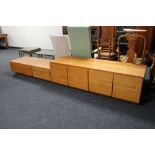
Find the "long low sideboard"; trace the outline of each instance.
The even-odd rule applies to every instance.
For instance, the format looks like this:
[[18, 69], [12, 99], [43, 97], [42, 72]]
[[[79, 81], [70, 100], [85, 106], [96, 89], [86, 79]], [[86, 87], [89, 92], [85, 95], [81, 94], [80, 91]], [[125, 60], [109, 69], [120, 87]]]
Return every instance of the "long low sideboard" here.
[[41, 58], [28, 57], [24, 57], [20, 58], [10, 61], [11, 70], [15, 72], [42, 79], [46, 80], [60, 84], [92, 92], [103, 95], [109, 96], [139, 104], [140, 103], [141, 91], [146, 69], [146, 65], [139, 65], [127, 63], [115, 62], [117, 61], [102, 60], [90, 58], [84, 58], [68, 56], [63, 57], [53, 60], [49, 60]]

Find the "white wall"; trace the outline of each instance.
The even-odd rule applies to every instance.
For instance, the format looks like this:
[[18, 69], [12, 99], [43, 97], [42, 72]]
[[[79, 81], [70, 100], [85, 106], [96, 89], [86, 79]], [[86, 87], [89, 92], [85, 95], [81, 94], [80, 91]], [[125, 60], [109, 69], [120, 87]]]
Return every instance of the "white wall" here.
[[49, 37], [49, 35], [61, 35], [62, 33], [62, 27], [60, 26], [1, 26], [2, 32], [8, 34], [8, 38], [9, 46], [18, 47], [39, 47], [43, 49], [53, 49], [51, 41]]

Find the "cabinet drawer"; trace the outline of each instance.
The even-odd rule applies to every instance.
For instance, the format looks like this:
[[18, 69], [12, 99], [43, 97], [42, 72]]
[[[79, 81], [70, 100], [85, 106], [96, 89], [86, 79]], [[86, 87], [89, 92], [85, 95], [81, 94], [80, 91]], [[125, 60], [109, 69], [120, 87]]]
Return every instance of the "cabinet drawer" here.
[[32, 67], [28, 65], [18, 63], [10, 62], [11, 70], [17, 73], [20, 73], [25, 75], [32, 76]]
[[34, 67], [33, 65], [32, 69], [33, 73], [33, 76], [38, 78], [46, 80], [51, 81], [50, 70], [51, 69], [42, 68], [38, 67]]
[[65, 85], [68, 85], [67, 72], [67, 66], [63, 65], [55, 64], [51, 64], [51, 74], [52, 80], [53, 82]]
[[68, 78], [69, 86], [70, 86], [84, 90], [88, 90], [88, 69], [76, 67], [68, 67]]
[[112, 87], [113, 77], [113, 73], [101, 71], [95, 70], [91, 70], [90, 68], [89, 73], [89, 91], [105, 95], [110, 96], [112, 95]]
[[114, 79], [113, 90], [113, 94], [112, 96], [117, 98], [129, 101], [136, 103], [139, 103], [141, 92], [143, 79], [141, 78], [136, 77], [132, 77], [124, 75], [114, 74]]

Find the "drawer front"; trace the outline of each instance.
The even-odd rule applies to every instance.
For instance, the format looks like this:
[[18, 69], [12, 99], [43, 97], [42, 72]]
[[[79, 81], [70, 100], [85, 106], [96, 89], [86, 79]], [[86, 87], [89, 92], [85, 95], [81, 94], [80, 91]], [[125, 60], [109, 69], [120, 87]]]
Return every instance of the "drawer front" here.
[[90, 68], [89, 73], [89, 91], [94, 92], [96, 93], [105, 95], [110, 96], [112, 95], [112, 87], [113, 77], [113, 73], [105, 72], [104, 71], [92, 70]]
[[51, 81], [50, 70], [51, 69], [48, 69], [36, 67], [33, 66], [33, 68], [32, 66], [33, 76], [38, 78], [46, 80]]
[[68, 78], [69, 86], [77, 88], [84, 90], [88, 90], [88, 69], [76, 67], [68, 67]]
[[63, 65], [55, 64], [51, 64], [51, 74], [52, 80], [53, 82], [65, 85], [68, 85], [67, 72], [67, 66]]
[[141, 92], [143, 79], [142, 78], [126, 76], [124, 75], [114, 74], [113, 92], [113, 95], [112, 96], [117, 98], [129, 101], [136, 103], [139, 103]]
[[25, 75], [32, 76], [32, 67], [28, 65], [17, 63], [10, 62], [11, 70], [17, 73], [20, 73]]

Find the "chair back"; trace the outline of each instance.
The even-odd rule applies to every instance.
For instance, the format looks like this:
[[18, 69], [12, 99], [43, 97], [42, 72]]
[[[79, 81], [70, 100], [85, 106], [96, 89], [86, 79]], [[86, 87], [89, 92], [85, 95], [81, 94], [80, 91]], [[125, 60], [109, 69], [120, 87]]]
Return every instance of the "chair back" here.
[[0, 27], [0, 34], [2, 34], [1, 25]]
[[114, 43], [115, 45], [115, 40], [113, 37], [112, 39], [106, 42], [99, 43], [99, 41], [97, 41], [97, 51], [99, 58], [107, 59], [111, 59], [109, 58], [113, 59], [114, 57], [112, 56], [116, 55], [114, 48], [115, 47]]
[[[144, 62], [144, 58], [146, 47], [146, 38], [144, 36], [137, 33], [128, 33], [124, 35], [121, 35], [118, 39], [118, 61], [130, 63], [141, 64], [145, 63]], [[127, 47], [128, 45], [128, 49], [127, 52], [125, 56], [123, 55], [121, 55], [120, 48], [120, 43], [123, 38], [126, 38], [128, 42]], [[136, 46], [136, 44], [138, 40], [139, 39], [141, 38], [143, 41], [143, 50], [141, 52], [141, 57], [138, 58], [137, 55], [136, 50], [135, 52]]]
[[70, 54], [70, 47], [68, 35], [52, 35], [50, 36], [54, 51], [55, 51], [55, 58], [57, 58], [63, 56], [69, 56]]
[[68, 27], [68, 35], [70, 40], [71, 50], [71, 55], [74, 56], [89, 58], [91, 57], [92, 48], [91, 39], [91, 28], [89, 27]]

